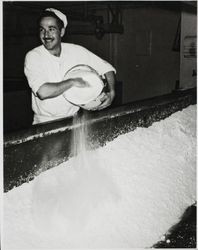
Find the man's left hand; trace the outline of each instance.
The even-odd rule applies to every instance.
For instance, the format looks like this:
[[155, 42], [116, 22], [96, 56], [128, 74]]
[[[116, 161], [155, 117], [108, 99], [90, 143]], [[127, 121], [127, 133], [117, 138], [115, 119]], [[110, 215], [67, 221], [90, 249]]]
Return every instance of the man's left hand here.
[[93, 111], [96, 110], [101, 110], [108, 107], [109, 106], [110, 106], [115, 96], [115, 92], [113, 91], [105, 93], [103, 93], [101, 95], [101, 100], [99, 95], [98, 99], [99, 98], [101, 102], [101, 104], [100, 105], [92, 109], [89, 109]]

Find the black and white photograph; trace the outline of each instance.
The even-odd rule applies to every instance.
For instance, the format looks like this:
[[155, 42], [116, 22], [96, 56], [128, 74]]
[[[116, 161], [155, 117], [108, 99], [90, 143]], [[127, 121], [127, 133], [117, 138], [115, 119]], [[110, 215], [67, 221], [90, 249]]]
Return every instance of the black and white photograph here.
[[139, 249], [158, 248], [197, 249], [197, 53], [197, 1], [29, 1], [1, 1], [2, 23], [2, 172], [1, 249], [6, 250], [111, 249]]

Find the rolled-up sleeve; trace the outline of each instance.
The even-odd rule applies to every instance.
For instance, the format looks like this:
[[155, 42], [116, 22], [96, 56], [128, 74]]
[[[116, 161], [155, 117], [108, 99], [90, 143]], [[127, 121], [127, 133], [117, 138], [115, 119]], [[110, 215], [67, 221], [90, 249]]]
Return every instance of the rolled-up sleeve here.
[[36, 95], [36, 93], [40, 87], [40, 86], [46, 82], [46, 80], [43, 75], [43, 68], [41, 64], [41, 60], [39, 55], [37, 53], [33, 52], [28, 52], [25, 57], [24, 68], [24, 73], [27, 78], [28, 82], [28, 83], [34, 94]]

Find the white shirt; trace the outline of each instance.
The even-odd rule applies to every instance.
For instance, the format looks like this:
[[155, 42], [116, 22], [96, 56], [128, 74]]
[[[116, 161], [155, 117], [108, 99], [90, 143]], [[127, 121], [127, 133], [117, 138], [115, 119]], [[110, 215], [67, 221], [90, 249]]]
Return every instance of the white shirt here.
[[61, 118], [72, 116], [80, 109], [76, 106], [68, 102], [62, 95], [52, 98], [41, 100], [38, 98], [36, 93], [40, 87], [42, 85], [47, 82], [58, 82], [62, 81], [66, 72], [73, 67], [79, 64], [83, 64], [88, 65], [95, 69], [100, 75], [104, 75], [106, 73], [110, 71], [116, 71], [111, 65], [94, 54], [85, 48], [81, 46], [73, 44], [65, 43], [61, 43], [61, 54], [59, 58], [53, 55], [42, 45], [33, 49], [27, 53], [25, 59], [24, 72], [28, 80], [28, 83], [32, 90], [32, 108], [34, 112], [34, 119], [33, 124], [44, 122]]

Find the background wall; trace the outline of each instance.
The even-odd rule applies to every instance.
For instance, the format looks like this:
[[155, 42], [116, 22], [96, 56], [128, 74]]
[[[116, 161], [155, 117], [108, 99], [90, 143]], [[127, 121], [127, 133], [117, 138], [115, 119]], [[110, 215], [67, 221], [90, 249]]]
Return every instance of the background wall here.
[[172, 50], [178, 23], [181, 13], [173, 11], [156, 8], [142, 8], [140, 9], [124, 10], [124, 18], [125, 36], [117, 36], [117, 52], [116, 63], [119, 70], [118, 76], [123, 80], [123, 99], [126, 103], [132, 101], [169, 93], [175, 88], [175, 83], [179, 76], [179, 53]]
[[[66, 36], [64, 37], [63, 41], [82, 45], [113, 64], [117, 71], [117, 79], [118, 81], [116, 85], [117, 97], [116, 105], [120, 105], [126, 103], [170, 93], [177, 88], [181, 76], [180, 71], [180, 51], [178, 43], [180, 43], [181, 17], [181, 13], [185, 12], [185, 6], [181, 6], [180, 2], [137, 2], [133, 1], [125, 2], [14, 2], [3, 2], [3, 47], [4, 99], [4, 129], [9, 130], [9, 124], [13, 124], [10, 129], [16, 129], [31, 124], [31, 119], [26, 117], [32, 116], [31, 108], [29, 102], [27, 103], [27, 95], [24, 99], [24, 89], [29, 94], [29, 90], [27, 82], [23, 72], [24, 57], [27, 52], [40, 44], [38, 39], [36, 21], [40, 12], [47, 7], [54, 7], [59, 9], [67, 14], [69, 23]], [[93, 22], [95, 16], [102, 17], [105, 24], [114, 23], [119, 22], [117, 27], [122, 24], [124, 29], [123, 33], [117, 28], [117, 32], [111, 29], [99, 39], [95, 36], [95, 25]], [[19, 108], [17, 112], [21, 114], [20, 119], [20, 126], [16, 118], [12, 119], [13, 106], [11, 100], [18, 103]], [[196, 14], [195, 7], [191, 6], [190, 10], [193, 21], [190, 17], [190, 22], [196, 22]], [[23, 106], [27, 104], [29, 107], [24, 113]], [[118, 19], [112, 17], [118, 13]], [[6, 121], [9, 113], [9, 122]]]

